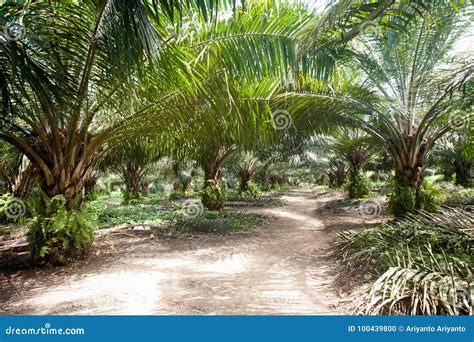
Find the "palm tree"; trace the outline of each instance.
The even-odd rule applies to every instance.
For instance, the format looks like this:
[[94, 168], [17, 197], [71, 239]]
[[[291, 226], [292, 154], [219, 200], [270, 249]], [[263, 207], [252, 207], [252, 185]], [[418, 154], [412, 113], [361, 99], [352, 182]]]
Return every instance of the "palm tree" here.
[[258, 170], [260, 165], [258, 158], [252, 152], [246, 151], [248, 152], [242, 152], [237, 161], [237, 165], [235, 167], [235, 172], [236, 176], [240, 179], [240, 191], [245, 192], [249, 190], [250, 183], [254, 181]]
[[136, 138], [127, 140], [120, 143], [109, 149], [101, 160], [99, 168], [103, 171], [111, 171], [119, 175], [125, 185], [125, 189], [123, 195], [124, 202], [128, 203], [132, 201], [140, 200], [140, 195], [143, 190], [143, 183], [152, 170], [154, 164], [161, 158], [161, 154], [159, 150], [159, 144], [151, 139], [145, 137], [140, 139]]
[[474, 163], [473, 148], [473, 144], [472, 139], [468, 139], [469, 131], [464, 132], [460, 131], [451, 133], [443, 139], [441, 144], [433, 151], [433, 157], [435, 165], [439, 165], [444, 175], [445, 175], [448, 180], [452, 174], [455, 174], [455, 184], [466, 187], [472, 186], [472, 176]]
[[176, 128], [173, 133], [168, 136], [168, 143], [172, 156], [179, 160], [194, 160], [201, 166], [204, 172], [204, 185], [202, 201], [207, 208], [213, 210], [222, 210], [225, 198], [225, 186], [222, 180], [222, 167], [228, 159], [238, 148], [245, 149], [255, 149], [258, 140], [266, 140], [273, 129], [268, 119], [269, 115], [269, 109], [266, 101], [257, 101], [258, 98], [267, 98], [273, 94], [274, 87], [260, 87], [255, 89], [250, 85], [232, 80], [224, 69], [216, 71], [212, 69], [208, 74], [204, 87], [212, 90], [212, 96], [198, 93], [195, 98], [189, 99], [194, 105]]
[[312, 118], [318, 128], [323, 120], [327, 124], [332, 121], [348, 126], [359, 127], [371, 135], [387, 150], [394, 162], [395, 174], [390, 206], [396, 215], [432, 206], [429, 195], [425, 190], [424, 178], [426, 158], [438, 140], [454, 128], [452, 117], [455, 110], [464, 109], [465, 120], [471, 120], [470, 109], [472, 105], [472, 78], [474, 67], [472, 58], [449, 63], [446, 57], [464, 27], [465, 16], [448, 6], [434, 6], [429, 11], [425, 10], [423, 16], [411, 21], [404, 31], [383, 30], [379, 33], [367, 34], [351, 45], [350, 57], [357, 74], [351, 77], [346, 73], [333, 88], [324, 92], [299, 92], [285, 93], [276, 101], [276, 105], [285, 105], [296, 115], [295, 121], [302, 120], [307, 124]]
[[[165, 24], [178, 22], [184, 11], [193, 9], [207, 16], [216, 5], [227, 1], [169, 1], [87, 0], [79, 2], [67, 1], [7, 3], [0, 7], [1, 17], [12, 22], [22, 22], [27, 34], [21, 41], [4, 35], [0, 35], [0, 78], [2, 109], [0, 137], [26, 155], [38, 171], [42, 189], [46, 195], [43, 207], [31, 228], [29, 239], [33, 254], [40, 258], [57, 258], [60, 263], [85, 252], [92, 240], [93, 217], [81, 218], [82, 197], [84, 184], [103, 154], [115, 144], [139, 132], [157, 135], [170, 127], [176, 115], [175, 105], [180, 102], [179, 89], [192, 89], [193, 76], [188, 67], [187, 58], [174, 44], [166, 42], [170, 35]], [[146, 89], [159, 90], [153, 97], [137, 100], [137, 95], [146, 93]], [[160, 127], [168, 119], [170, 126]]]
[[193, 161], [189, 161], [185, 162], [174, 160], [171, 164], [171, 168], [175, 179], [173, 185], [174, 190], [178, 190], [185, 193], [191, 190], [193, 178], [195, 174], [194, 166], [195, 166]]
[[328, 160], [326, 165], [324, 171], [328, 177], [329, 181], [329, 187], [336, 188], [341, 188], [344, 183], [346, 179], [348, 170], [347, 164], [344, 161], [337, 157], [333, 157]]
[[[3, 110], [1, 137], [23, 152], [35, 164], [41, 176], [43, 189], [49, 197], [61, 194], [66, 198], [69, 207], [82, 202], [75, 199], [81, 194], [85, 176], [96, 161], [97, 151], [105, 147], [105, 143], [117, 139], [123, 128], [130, 128], [142, 116], [150, 113], [151, 105], [134, 108], [131, 112], [116, 112], [113, 100], [121, 97], [126, 99], [134, 95], [125, 88], [133, 86], [132, 73], [143, 72], [146, 64], [159, 63], [163, 84], [172, 79], [166, 74], [181, 67], [180, 54], [172, 47], [165, 45], [165, 29], [157, 22], [174, 20], [184, 6], [181, 1], [165, 2], [92, 0], [83, 2], [65, 1], [49, 3], [43, 2], [14, 6], [8, 13], [10, 20], [22, 15], [28, 35], [21, 41], [2, 39], [0, 47], [2, 51], [1, 71]], [[189, 2], [202, 5], [203, 1]]]
[[337, 156], [342, 157], [348, 166], [348, 178], [346, 182], [346, 188], [348, 192], [349, 198], [360, 198], [368, 196], [370, 192], [370, 188], [368, 179], [364, 174], [364, 169], [369, 161], [374, 149], [373, 140], [370, 136], [362, 134], [362, 132], [355, 130], [344, 130], [337, 135], [336, 136], [336, 141], [332, 148]]

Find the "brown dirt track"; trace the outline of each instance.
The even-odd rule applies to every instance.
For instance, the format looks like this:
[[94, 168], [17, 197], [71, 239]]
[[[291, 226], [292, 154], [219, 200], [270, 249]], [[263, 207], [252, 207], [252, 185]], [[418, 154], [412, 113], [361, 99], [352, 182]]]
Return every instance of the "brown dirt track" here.
[[334, 214], [318, 215], [315, 210], [331, 200], [342, 198], [340, 193], [319, 188], [315, 190], [296, 189], [283, 196], [286, 206], [275, 208], [253, 208], [248, 210], [273, 217], [268, 224], [250, 231], [221, 235], [205, 234], [175, 238], [151, 238], [149, 231], [120, 231], [99, 237], [90, 258], [74, 266], [6, 272], [1, 276], [0, 313], [5, 314], [190, 314], [238, 314], [246, 315], [315, 314], [348, 314], [350, 301], [341, 297], [340, 284], [336, 283], [335, 265], [330, 256], [330, 242], [335, 238], [335, 231], [364, 222], [357, 214], [343, 216]]

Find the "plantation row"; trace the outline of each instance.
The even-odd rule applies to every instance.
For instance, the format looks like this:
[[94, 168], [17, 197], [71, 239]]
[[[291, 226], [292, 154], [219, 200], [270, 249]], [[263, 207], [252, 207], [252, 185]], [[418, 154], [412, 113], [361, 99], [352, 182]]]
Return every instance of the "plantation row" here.
[[[294, 1], [176, 1], [58, 1], [11, 1], [1, 4], [0, 78], [2, 110], [0, 134], [0, 175], [3, 187], [1, 220], [5, 227], [25, 225], [33, 261], [65, 263], [88, 254], [96, 227], [123, 223], [144, 224], [167, 220], [178, 211], [190, 216], [182, 201], [193, 197], [191, 208], [219, 221], [204, 231], [220, 230], [214, 227], [227, 224], [233, 230], [262, 222], [256, 217], [208, 213], [221, 210], [232, 201], [258, 205], [280, 204], [272, 192], [293, 186], [325, 185], [345, 191], [350, 200], [373, 198], [382, 201], [380, 207], [402, 220], [365, 231], [345, 233], [339, 242], [347, 268], [369, 267], [378, 278], [372, 290], [373, 299], [366, 313], [386, 313], [387, 284], [392, 284], [393, 308], [405, 313], [471, 313], [463, 299], [453, 307], [443, 294], [466, 290], [472, 269], [472, 219], [457, 227], [439, 222], [454, 209], [426, 224], [423, 214], [437, 211], [441, 203], [460, 206], [460, 216], [471, 216], [474, 148], [472, 138], [474, 57], [455, 45], [471, 27], [472, 7], [465, 1], [339, 1], [320, 12]], [[419, 289], [437, 291], [441, 299], [418, 297], [419, 292], [396, 292], [409, 284]], [[145, 203], [144, 217], [128, 218], [120, 202], [136, 211]], [[458, 279], [449, 286], [447, 279]]]

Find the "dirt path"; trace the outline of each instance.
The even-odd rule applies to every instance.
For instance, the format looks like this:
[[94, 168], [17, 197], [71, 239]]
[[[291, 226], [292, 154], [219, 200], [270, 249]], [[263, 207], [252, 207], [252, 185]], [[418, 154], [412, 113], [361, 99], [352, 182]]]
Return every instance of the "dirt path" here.
[[[284, 199], [287, 203], [284, 207], [252, 210], [275, 217], [269, 224], [250, 232], [220, 236], [210, 235], [188, 238], [150, 240], [148, 236], [130, 250], [124, 250], [113, 258], [106, 258], [100, 262], [90, 261], [77, 267], [46, 270], [15, 284], [14, 289], [7, 297], [0, 294], [0, 312], [11, 314], [263, 314], [343, 314], [347, 313], [334, 282], [334, 266], [328, 257], [330, 240], [334, 238], [334, 234], [315, 213], [315, 209], [338, 197], [336, 193], [321, 189], [313, 191], [299, 189], [291, 191]], [[9, 276], [8, 283], [10, 287], [16, 281]]]

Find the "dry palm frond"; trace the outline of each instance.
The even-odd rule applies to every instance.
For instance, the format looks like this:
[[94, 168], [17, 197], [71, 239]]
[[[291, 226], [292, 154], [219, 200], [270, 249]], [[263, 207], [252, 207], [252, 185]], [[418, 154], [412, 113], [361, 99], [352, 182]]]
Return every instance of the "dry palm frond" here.
[[342, 255], [344, 272], [353, 272], [371, 273], [378, 277], [356, 310], [366, 314], [418, 314], [437, 315], [441, 314], [454, 315], [473, 313], [474, 265], [474, 238], [472, 234], [474, 226], [472, 214], [467, 210], [444, 207], [436, 214], [422, 212], [408, 216], [401, 220], [356, 232], [341, 232], [337, 245]]
[[[373, 285], [365, 299], [365, 306], [361, 307], [363, 314], [389, 314], [398, 313], [414, 315], [440, 315], [445, 314], [450, 315], [473, 314], [472, 301], [472, 266], [461, 260], [444, 256], [444, 260], [437, 260], [428, 247], [426, 251], [420, 250], [419, 256], [399, 259], [400, 266], [390, 267]], [[430, 259], [426, 261], [426, 254], [430, 254]]]

